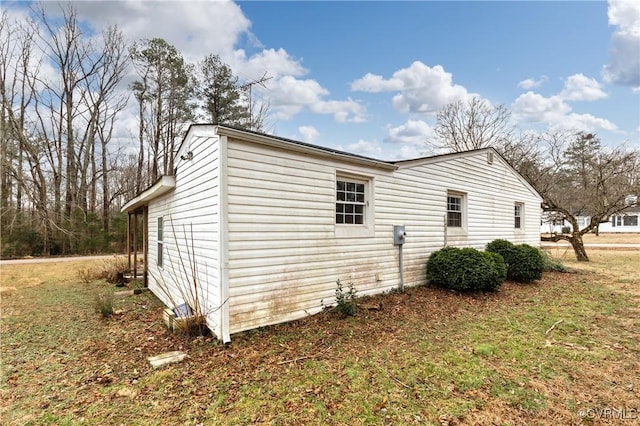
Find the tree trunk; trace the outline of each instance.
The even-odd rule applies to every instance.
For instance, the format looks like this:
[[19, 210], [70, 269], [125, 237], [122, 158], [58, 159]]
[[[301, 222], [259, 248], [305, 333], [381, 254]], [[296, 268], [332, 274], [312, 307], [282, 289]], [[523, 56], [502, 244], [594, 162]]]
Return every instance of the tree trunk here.
[[590, 261], [587, 255], [582, 238], [581, 234], [577, 232], [574, 232], [569, 239], [573, 249], [576, 256], [577, 261], [586, 262]]

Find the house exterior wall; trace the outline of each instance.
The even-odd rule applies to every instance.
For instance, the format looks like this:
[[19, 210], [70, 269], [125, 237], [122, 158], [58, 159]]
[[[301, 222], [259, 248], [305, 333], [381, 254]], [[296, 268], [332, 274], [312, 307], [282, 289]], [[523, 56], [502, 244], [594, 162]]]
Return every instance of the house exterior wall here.
[[[196, 293], [191, 290], [194, 280], [194, 269], [198, 289], [197, 296], [201, 307], [207, 313], [208, 325], [215, 334], [220, 337], [222, 332], [222, 311], [220, 307], [222, 298], [220, 286], [220, 234], [220, 139], [212, 132], [208, 134], [201, 132], [188, 136], [176, 158], [176, 189], [150, 202], [148, 208], [149, 232], [149, 287], [167, 306], [172, 307], [193, 300], [185, 300], [184, 294], [193, 299]], [[158, 217], [163, 217], [164, 226], [163, 241], [162, 266], [158, 266]], [[194, 153], [191, 159], [180, 159], [181, 155], [186, 157], [188, 151]]]
[[[612, 216], [609, 221], [600, 223], [598, 229], [598, 233], [640, 233], [640, 212], [633, 211], [616, 214]], [[540, 233], [554, 233], [558, 234], [562, 233], [562, 228], [568, 227], [571, 230], [571, 223], [565, 220], [560, 224], [543, 218], [540, 228]], [[579, 229], [585, 229], [591, 222], [590, 216], [578, 216], [577, 218]], [[633, 226], [633, 223], [638, 224]]]
[[640, 233], [640, 212], [636, 211], [631, 211], [615, 215], [607, 222], [601, 223], [599, 226], [599, 232], [604, 233]]
[[[227, 189], [229, 317], [231, 333], [300, 318], [317, 312], [335, 301], [336, 280], [340, 279], [344, 286], [352, 282], [359, 295], [375, 294], [396, 288], [400, 285], [399, 248], [393, 244], [393, 225], [405, 225], [407, 234], [403, 252], [405, 286], [425, 283], [427, 256], [445, 245], [445, 220], [448, 190], [465, 196], [465, 230], [448, 229], [446, 239], [449, 245], [481, 248], [495, 238], [507, 238], [514, 242], [539, 246], [540, 198], [498, 157], [489, 165], [486, 150], [452, 157], [400, 163], [398, 171], [382, 167], [359, 165], [339, 159], [321, 158], [229, 138], [227, 152]], [[336, 225], [336, 180], [342, 179], [365, 182], [367, 198], [365, 225]], [[522, 203], [524, 229], [514, 230], [514, 203]]]

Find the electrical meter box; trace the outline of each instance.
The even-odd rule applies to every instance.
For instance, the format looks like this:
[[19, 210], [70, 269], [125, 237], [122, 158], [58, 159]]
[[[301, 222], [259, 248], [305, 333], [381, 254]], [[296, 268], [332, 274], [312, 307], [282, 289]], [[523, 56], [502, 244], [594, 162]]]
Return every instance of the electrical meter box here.
[[394, 245], [401, 245], [405, 243], [406, 234], [405, 227], [404, 225], [394, 225], [393, 229]]

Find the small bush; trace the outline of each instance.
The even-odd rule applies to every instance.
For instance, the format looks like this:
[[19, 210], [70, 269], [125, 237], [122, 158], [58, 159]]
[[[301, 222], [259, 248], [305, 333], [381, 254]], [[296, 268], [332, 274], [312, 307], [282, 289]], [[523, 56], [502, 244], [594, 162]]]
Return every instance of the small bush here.
[[563, 234], [567, 234], [571, 233], [571, 228], [568, 226], [563, 226], [561, 229], [561, 233]]
[[539, 249], [526, 244], [522, 244], [515, 247], [515, 250], [511, 261], [508, 268], [508, 278], [518, 282], [530, 282], [541, 278], [544, 270], [544, 261]]
[[122, 256], [115, 256], [98, 264], [93, 264], [89, 266], [78, 269], [78, 276], [82, 282], [89, 283], [101, 279], [113, 284], [118, 283], [128, 270], [127, 259]]
[[107, 282], [112, 283], [117, 283], [121, 276], [128, 271], [128, 266], [127, 259], [123, 256], [114, 256], [114, 257], [104, 262], [101, 269], [101, 278], [104, 278]]
[[490, 252], [482, 252], [472, 248], [462, 248], [446, 247], [431, 254], [427, 263], [427, 278], [431, 285], [459, 291], [493, 291], [498, 289], [505, 279], [507, 271], [502, 257], [498, 254]]
[[515, 245], [507, 240], [501, 239], [497, 239], [492, 241], [486, 245], [486, 251], [496, 253], [501, 255], [508, 269], [509, 265], [513, 260], [513, 253], [515, 249]]
[[113, 294], [109, 293], [100, 293], [95, 296], [94, 303], [95, 311], [100, 314], [104, 318], [109, 318], [114, 312], [113, 306], [114, 298]]
[[336, 306], [337, 310], [345, 316], [354, 316], [356, 309], [356, 291], [352, 283], [349, 283], [348, 290], [345, 291], [340, 280], [338, 278], [337, 282], [337, 286], [335, 292], [336, 302]]
[[101, 278], [101, 272], [94, 267], [86, 267], [78, 269], [78, 276], [83, 283], [90, 283], [96, 280]]
[[541, 278], [544, 270], [544, 260], [540, 250], [527, 244], [515, 245], [507, 240], [497, 239], [487, 244], [486, 251], [501, 254], [507, 267], [507, 278], [517, 282], [530, 282]]

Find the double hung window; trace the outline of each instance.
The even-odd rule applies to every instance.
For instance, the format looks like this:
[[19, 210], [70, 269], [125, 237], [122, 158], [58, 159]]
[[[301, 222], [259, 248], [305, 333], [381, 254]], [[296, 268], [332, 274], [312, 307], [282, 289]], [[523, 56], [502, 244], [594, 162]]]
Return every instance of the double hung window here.
[[361, 225], [365, 224], [366, 216], [366, 184], [363, 182], [338, 178], [336, 182], [336, 224], [350, 224]]

